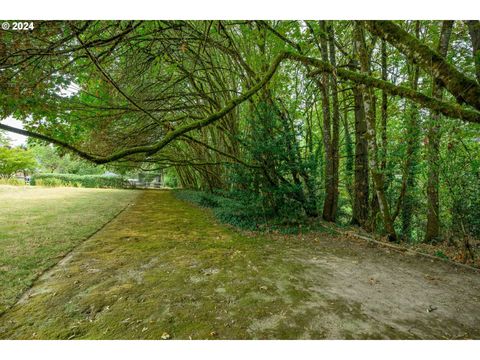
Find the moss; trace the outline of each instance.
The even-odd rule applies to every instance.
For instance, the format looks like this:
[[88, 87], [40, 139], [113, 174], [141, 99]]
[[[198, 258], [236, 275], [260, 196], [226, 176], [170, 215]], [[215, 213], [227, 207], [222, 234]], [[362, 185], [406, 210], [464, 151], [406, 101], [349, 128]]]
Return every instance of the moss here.
[[[326, 234], [282, 235], [266, 235], [239, 233], [229, 228], [216, 224], [212, 214], [175, 198], [170, 192], [160, 191], [142, 192], [135, 205], [120, 215], [100, 232], [81, 245], [69, 259], [63, 261], [37, 281], [29, 298], [13, 307], [0, 318], [0, 337], [11, 339], [160, 339], [165, 332], [173, 339], [231, 339], [366, 338], [409, 338], [401, 329], [392, 328], [367, 316], [360, 303], [334, 296], [328, 290], [332, 273], [330, 259], [349, 259], [359, 255], [359, 248]], [[323, 265], [319, 270], [313, 257], [322, 256]], [[340, 263], [342, 272], [345, 265]]]
[[415, 59], [422, 68], [440, 80], [445, 87], [455, 96], [460, 103], [467, 103], [480, 111], [480, 87], [476, 81], [467, 77], [450, 64], [439, 54], [413, 36], [391, 21], [383, 20], [379, 21], [367, 21], [367, 26], [372, 33], [382, 37], [396, 47], [402, 52]]
[[326, 72], [334, 73], [340, 78], [371, 87], [381, 89], [391, 95], [403, 97], [413, 101], [427, 108], [452, 118], [458, 118], [466, 121], [480, 123], [480, 111], [465, 108], [457, 104], [450, 103], [430, 97], [405, 86], [395, 85], [389, 82], [364, 74], [344, 69], [335, 69], [330, 64], [322, 62], [319, 60], [295, 55], [291, 55], [292, 58], [306, 64], [315, 66], [318, 70], [310, 72], [309, 76], [314, 76], [319, 73]]
[[29, 187], [21, 188], [0, 188], [0, 217], [2, 221], [0, 225], [0, 242], [1, 246], [0, 257], [0, 313], [14, 303], [21, 293], [27, 289], [42, 272], [54, 265], [67, 253], [111, 219], [135, 198], [136, 192], [117, 190], [96, 190], [57, 188], [49, 189]]
[[[45, 292], [31, 297], [25, 304], [18, 305], [1, 319], [2, 337], [15, 338], [159, 338], [165, 331], [175, 338], [212, 338], [211, 332], [218, 338], [248, 338], [253, 336], [247, 331], [252, 318], [261, 317], [286, 307], [287, 299], [304, 297], [293, 288], [278, 289], [264, 278], [262, 274], [294, 274], [298, 266], [282, 259], [283, 250], [275, 255], [265, 252], [274, 240], [246, 237], [225, 228], [212, 227], [212, 217], [201, 210], [175, 199], [167, 192], [145, 192], [139, 204], [83, 245], [71, 260], [37, 283], [36, 288], [44, 288]], [[255, 295], [264, 291], [259, 288], [264, 282], [272, 291], [272, 299]], [[159, 212], [154, 205], [166, 203], [170, 206], [163, 206]], [[8, 325], [12, 319], [19, 325], [12, 327]], [[245, 311], [251, 312], [251, 316], [245, 317]], [[217, 292], [219, 287], [225, 290]]]

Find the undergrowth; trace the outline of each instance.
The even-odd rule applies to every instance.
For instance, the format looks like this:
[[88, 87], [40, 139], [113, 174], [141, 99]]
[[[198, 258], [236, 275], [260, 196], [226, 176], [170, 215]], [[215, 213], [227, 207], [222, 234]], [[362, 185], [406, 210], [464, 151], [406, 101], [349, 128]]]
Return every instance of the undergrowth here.
[[313, 231], [331, 232], [330, 230], [322, 225], [318, 219], [312, 219], [307, 217], [301, 212], [292, 209], [291, 213], [287, 214], [275, 215], [263, 208], [261, 201], [254, 197], [248, 197], [244, 194], [237, 194], [217, 192], [212, 193], [203, 191], [202, 190], [173, 190], [174, 195], [180, 199], [197, 205], [201, 207], [211, 209], [214, 215], [220, 222], [231, 225], [244, 230], [267, 232], [278, 232], [284, 234], [295, 234]]
[[119, 176], [91, 175], [63, 174], [54, 174], [44, 173], [42, 174], [35, 174], [31, 179], [30, 184], [34, 185], [50, 187], [63, 187], [61, 186], [72, 187], [97, 188], [125, 188], [125, 183], [123, 178]]

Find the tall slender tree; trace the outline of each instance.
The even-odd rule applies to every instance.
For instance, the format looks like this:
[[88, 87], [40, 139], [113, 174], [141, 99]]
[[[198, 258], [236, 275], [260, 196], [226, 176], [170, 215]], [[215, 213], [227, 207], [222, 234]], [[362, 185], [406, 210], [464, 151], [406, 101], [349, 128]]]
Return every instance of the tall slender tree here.
[[[437, 112], [433, 112], [428, 123], [427, 135], [426, 139], [427, 145], [428, 180], [427, 181], [427, 221], [425, 233], [425, 241], [430, 242], [434, 242], [439, 240], [440, 232], [440, 217], [439, 194], [439, 158], [441, 135], [441, 128], [440, 124], [441, 116]], [[453, 21], [443, 21], [442, 24], [437, 50], [441, 56], [446, 57], [451, 34], [453, 26]], [[433, 98], [442, 99], [443, 93], [441, 80], [433, 77], [432, 90]]]
[[[362, 85], [361, 90], [363, 94], [363, 98], [366, 120], [366, 136], [368, 147], [370, 172], [375, 191], [375, 195], [377, 199], [379, 208], [387, 236], [390, 241], [396, 241], [397, 237], [390, 212], [389, 204], [388, 204], [384, 189], [384, 177], [382, 172], [378, 163], [378, 154], [377, 137], [375, 113], [375, 106], [373, 89], [369, 87]], [[361, 71], [367, 74], [371, 74], [370, 65], [370, 58], [365, 39], [364, 23], [358, 20], [355, 24], [355, 40], [357, 45]]]

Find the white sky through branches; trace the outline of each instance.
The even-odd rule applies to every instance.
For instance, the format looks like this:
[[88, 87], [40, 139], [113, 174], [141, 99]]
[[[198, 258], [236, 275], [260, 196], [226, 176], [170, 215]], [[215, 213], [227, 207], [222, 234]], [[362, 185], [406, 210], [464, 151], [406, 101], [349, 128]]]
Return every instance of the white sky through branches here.
[[[18, 146], [25, 145], [28, 138], [22, 135], [10, 132], [5, 131], [6, 136], [11, 140], [10, 142], [12, 146]], [[1, 120], [0, 122], [3, 124], [7, 125], [21, 129], [23, 129], [23, 123], [20, 121], [12, 117], [8, 117], [6, 118]]]

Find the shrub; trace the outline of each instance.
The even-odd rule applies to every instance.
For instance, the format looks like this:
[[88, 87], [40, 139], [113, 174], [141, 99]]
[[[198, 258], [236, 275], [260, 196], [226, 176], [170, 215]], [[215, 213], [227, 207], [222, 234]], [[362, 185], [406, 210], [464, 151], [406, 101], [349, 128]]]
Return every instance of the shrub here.
[[42, 178], [44, 179], [39, 179], [35, 181], [35, 185], [40, 186], [52, 187], [67, 186], [67, 185], [60, 180], [56, 178]]
[[173, 188], [177, 188], [179, 186], [178, 179], [175, 172], [174, 173], [174, 169], [170, 168], [169, 168], [165, 170], [164, 177], [164, 185], [167, 187]]
[[30, 181], [31, 185], [48, 186], [67, 186], [74, 187], [97, 188], [122, 188], [126, 185], [123, 177], [119, 176], [88, 175], [65, 174], [37, 174], [33, 176]]
[[[265, 209], [262, 204], [262, 199], [257, 198], [251, 194], [244, 192], [234, 195], [230, 192], [222, 192], [218, 191], [214, 193], [192, 190], [174, 190], [174, 195], [179, 199], [190, 202], [205, 208], [210, 208], [217, 219], [224, 223], [246, 230], [271, 231], [277, 231], [287, 234], [296, 234], [300, 232], [313, 230], [320, 231], [328, 231], [328, 229], [322, 227], [320, 223], [314, 221], [310, 222], [305, 218], [279, 217]], [[297, 226], [302, 223], [301, 227]]]

